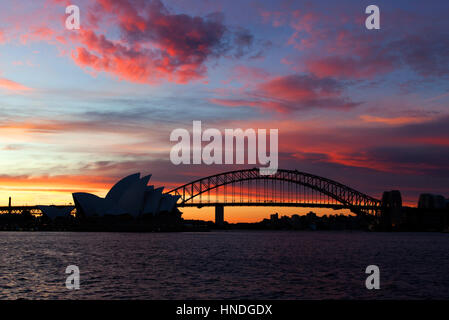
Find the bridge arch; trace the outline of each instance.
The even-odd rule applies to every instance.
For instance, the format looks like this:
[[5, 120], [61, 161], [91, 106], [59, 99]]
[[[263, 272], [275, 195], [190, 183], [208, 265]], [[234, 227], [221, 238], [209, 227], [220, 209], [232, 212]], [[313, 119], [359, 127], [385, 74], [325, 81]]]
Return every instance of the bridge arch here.
[[[334, 200], [339, 203], [339, 207], [347, 208], [356, 213], [371, 213], [377, 211], [381, 205], [381, 201], [333, 180], [307, 173], [293, 170], [278, 169], [276, 173], [272, 175], [260, 175], [259, 168], [253, 168], [226, 172], [198, 179], [176, 188], [167, 193], [179, 196], [178, 207], [191, 206], [212, 206], [218, 204], [196, 200], [203, 194], [227, 185], [240, 183], [246, 181], [262, 180], [267, 181], [278, 181], [306, 187]], [[236, 205], [250, 205], [270, 206], [272, 202], [251, 201], [240, 203]], [[307, 206], [307, 202], [296, 203], [297, 206]], [[280, 206], [287, 205], [287, 203], [276, 203]], [[220, 205], [233, 205], [225, 202]], [[288, 206], [295, 206], [295, 203], [289, 203]], [[327, 207], [323, 203], [322, 207]], [[321, 205], [313, 205], [318, 207]]]

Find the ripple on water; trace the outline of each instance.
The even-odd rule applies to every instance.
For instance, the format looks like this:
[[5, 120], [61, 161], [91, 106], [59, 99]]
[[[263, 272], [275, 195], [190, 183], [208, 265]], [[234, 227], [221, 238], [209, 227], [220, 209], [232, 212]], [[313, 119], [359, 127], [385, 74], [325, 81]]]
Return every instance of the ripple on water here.
[[[436, 233], [375, 233], [353, 232], [254, 232], [237, 231], [233, 232], [189, 233], [110, 233], [0, 232], [0, 298], [5, 299], [244, 299], [394, 299], [449, 298], [449, 276], [445, 273], [449, 268], [449, 243], [447, 235]], [[371, 264], [379, 265], [381, 272], [381, 290], [371, 291], [365, 289], [365, 267]], [[79, 266], [81, 274], [81, 290], [70, 291], [65, 288], [65, 267], [72, 264]]]

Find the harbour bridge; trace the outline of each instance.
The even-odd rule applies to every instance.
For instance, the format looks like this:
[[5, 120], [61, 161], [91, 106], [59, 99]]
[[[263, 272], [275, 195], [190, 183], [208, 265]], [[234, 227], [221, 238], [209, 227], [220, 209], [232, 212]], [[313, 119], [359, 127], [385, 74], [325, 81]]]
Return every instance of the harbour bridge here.
[[335, 181], [315, 175], [295, 170], [278, 169], [276, 173], [271, 175], [261, 175], [259, 168], [253, 168], [226, 172], [202, 178], [176, 188], [167, 193], [179, 196], [178, 207], [200, 207], [210, 206], [215, 207], [215, 215], [216, 221], [223, 221], [224, 211], [224, 206], [263, 206], [347, 209], [358, 215], [379, 215], [381, 207], [381, 201]]
[[[278, 169], [276, 173], [271, 175], [261, 175], [259, 168], [253, 168], [226, 172], [202, 178], [180, 186], [167, 192], [169, 194], [179, 196], [177, 207], [215, 207], [215, 213], [216, 223], [224, 220], [224, 207], [228, 206], [301, 207], [320, 208], [347, 209], [358, 215], [370, 215], [377, 216], [380, 212], [382, 205], [381, 201], [338, 182], [319, 176], [295, 170]], [[10, 206], [0, 208], [0, 213], [15, 213], [20, 214], [26, 210], [32, 214], [41, 214], [40, 206]]]

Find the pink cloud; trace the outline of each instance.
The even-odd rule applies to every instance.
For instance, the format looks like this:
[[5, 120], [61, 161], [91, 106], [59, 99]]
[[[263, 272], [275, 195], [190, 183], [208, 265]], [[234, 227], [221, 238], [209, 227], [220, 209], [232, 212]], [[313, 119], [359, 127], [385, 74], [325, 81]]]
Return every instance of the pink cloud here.
[[[71, 57], [75, 63], [93, 74], [104, 72], [126, 81], [152, 84], [164, 81], [183, 83], [199, 80], [205, 81], [208, 69], [207, 62], [222, 56], [231, 57], [239, 57], [251, 51], [253, 35], [243, 28], [230, 29], [223, 22], [222, 13], [212, 13], [200, 16], [176, 13], [169, 9], [159, 0], [144, 1], [140, 0], [129, 1], [105, 0], [95, 0], [82, 7], [83, 17], [81, 30], [69, 33], [64, 27], [65, 15], [61, 14], [55, 17], [56, 12], [68, 4], [67, 0], [47, 0], [45, 10], [40, 8], [31, 11], [25, 16], [11, 16], [8, 21], [11, 26], [8, 30], [8, 35], [19, 40], [23, 45], [35, 41], [43, 41], [57, 45], [60, 53]], [[3, 30], [0, 30], [0, 44], [5, 40]], [[53, 21], [43, 25], [41, 21]], [[33, 18], [40, 16], [39, 22]]]
[[389, 56], [357, 58], [349, 56], [329, 56], [331, 57], [319, 58], [313, 58], [306, 60], [305, 65], [306, 70], [320, 77], [334, 77], [350, 79], [369, 79], [381, 74], [385, 74], [393, 71], [397, 66], [397, 59], [393, 59]]
[[[382, 32], [372, 33], [366, 33], [363, 22], [364, 14], [358, 15], [353, 13], [354, 8], [342, 5], [334, 11], [323, 11], [313, 4], [307, 4], [300, 10], [295, 10], [293, 5], [278, 15], [282, 17], [292, 29], [292, 33], [287, 43], [300, 51], [301, 55], [292, 55], [284, 58], [282, 62], [289, 65], [296, 71], [309, 72], [319, 77], [334, 77], [346, 79], [371, 79], [401, 69], [409, 68], [422, 77], [446, 77], [449, 73], [449, 41], [447, 35], [441, 31], [445, 29], [438, 21], [445, 21], [440, 13], [439, 19], [431, 19], [423, 14], [400, 10], [384, 13], [385, 26]], [[274, 22], [276, 18], [273, 12], [262, 12], [264, 20]], [[412, 22], [420, 21], [419, 25]]]
[[0, 89], [4, 89], [9, 91], [17, 93], [21, 93], [29, 91], [33, 90], [32, 89], [21, 84], [5, 78], [0, 78]]
[[110, 40], [103, 34], [89, 30], [81, 31], [78, 39], [79, 44], [72, 56], [77, 64], [84, 67], [90, 67], [97, 71], [104, 71], [115, 75], [121, 79], [142, 83], [154, 83], [162, 79], [179, 83], [183, 83], [204, 78], [207, 71], [206, 61], [210, 58], [220, 55], [223, 49], [223, 38], [227, 30], [221, 20], [221, 16], [216, 14], [203, 17], [172, 13], [158, 0], [139, 3], [133, 3], [126, 1], [99, 0], [89, 13], [90, 19], [97, 24], [104, 19], [117, 22], [121, 35], [120, 40]]
[[23, 44], [25, 44], [31, 41], [48, 41], [52, 40], [55, 36], [55, 31], [48, 27], [44, 26], [40, 27], [33, 28], [30, 32], [21, 35], [20, 39]]
[[228, 79], [222, 81], [223, 84], [227, 84], [233, 81], [248, 83], [251, 82], [257, 82], [264, 81], [272, 76], [269, 72], [261, 68], [253, 67], [242, 65], [237, 65], [231, 70], [231, 74]]
[[210, 101], [217, 104], [225, 106], [250, 106], [283, 113], [289, 113], [298, 110], [313, 108], [321, 108], [345, 110], [355, 107], [357, 103], [351, 101], [343, 95], [343, 84], [331, 78], [319, 78], [309, 75], [304, 75], [294, 74], [292, 75], [275, 77], [257, 84], [253, 88], [243, 92], [242, 96], [238, 98], [221, 98], [211, 99]]
[[262, 10], [260, 13], [261, 17], [262, 17], [264, 22], [267, 23], [267, 22], [271, 22], [274, 27], [279, 27], [285, 24], [289, 15], [285, 12], [279, 11], [272, 11]]

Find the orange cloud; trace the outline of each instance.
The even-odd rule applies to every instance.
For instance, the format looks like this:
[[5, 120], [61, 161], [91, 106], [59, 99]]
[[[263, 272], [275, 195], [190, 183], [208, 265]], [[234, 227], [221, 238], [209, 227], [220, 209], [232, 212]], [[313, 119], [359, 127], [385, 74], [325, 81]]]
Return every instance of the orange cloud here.
[[398, 117], [390, 118], [382, 117], [367, 115], [361, 115], [360, 118], [361, 119], [365, 122], [374, 123], [378, 123], [390, 125], [402, 125], [416, 123], [420, 123], [430, 119], [427, 117]]
[[24, 92], [31, 91], [32, 89], [21, 84], [5, 78], [0, 78], [0, 89], [6, 89], [6, 90], [19, 93]]
[[115, 183], [115, 179], [110, 177], [100, 176], [74, 175], [41, 176], [30, 176], [24, 175], [20, 176], [0, 175], [0, 184], [3, 190], [9, 190], [13, 193], [18, 191], [49, 192], [47, 191], [56, 192], [64, 192], [69, 193], [81, 191], [94, 192], [105, 192]]

